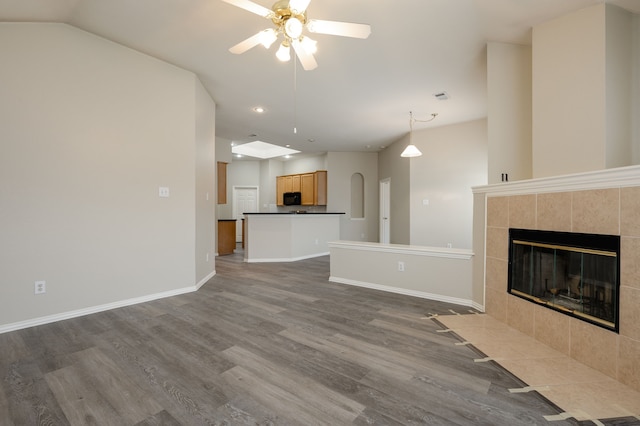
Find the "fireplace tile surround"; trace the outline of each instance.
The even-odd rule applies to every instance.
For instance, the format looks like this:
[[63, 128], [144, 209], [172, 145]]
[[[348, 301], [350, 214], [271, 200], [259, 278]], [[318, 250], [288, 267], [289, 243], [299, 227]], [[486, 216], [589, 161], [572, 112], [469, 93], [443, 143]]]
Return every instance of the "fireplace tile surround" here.
[[[635, 389], [640, 391], [640, 167], [631, 167], [613, 171], [593, 172], [571, 177], [547, 178], [511, 184], [487, 186], [480, 190], [474, 187], [474, 192], [485, 192], [485, 253], [484, 276], [485, 312], [495, 318], [564, 354], [581, 362]], [[620, 235], [620, 327], [618, 333], [579, 320], [508, 294], [508, 250], [509, 228]]]

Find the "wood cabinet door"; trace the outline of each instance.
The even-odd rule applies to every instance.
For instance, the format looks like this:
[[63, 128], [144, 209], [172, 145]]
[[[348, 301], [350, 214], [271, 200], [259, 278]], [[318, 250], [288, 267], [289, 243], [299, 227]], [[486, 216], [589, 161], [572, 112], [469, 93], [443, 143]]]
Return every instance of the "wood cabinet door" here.
[[312, 173], [300, 175], [301, 185], [301, 205], [314, 205], [315, 192], [314, 185], [314, 174]]
[[279, 176], [277, 177], [276, 178], [276, 205], [279, 206], [283, 206], [283, 195], [285, 191], [285, 181], [284, 176]]
[[217, 204], [227, 204], [227, 163], [221, 162], [217, 162]]
[[290, 192], [301, 192], [301, 175], [293, 175], [291, 176], [292, 180], [292, 191]]
[[327, 205], [327, 171], [317, 171], [313, 174], [314, 178], [314, 205]]
[[286, 176], [283, 176], [284, 180], [284, 192], [292, 192], [293, 190], [293, 185], [292, 180], [293, 182], [293, 177], [290, 175]]

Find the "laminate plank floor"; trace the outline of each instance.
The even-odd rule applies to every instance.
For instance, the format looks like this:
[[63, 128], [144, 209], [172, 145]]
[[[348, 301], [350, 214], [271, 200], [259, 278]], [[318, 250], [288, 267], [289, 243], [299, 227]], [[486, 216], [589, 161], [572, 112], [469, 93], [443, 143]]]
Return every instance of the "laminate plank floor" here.
[[[509, 392], [527, 385], [495, 362], [474, 362], [483, 355], [476, 347], [462, 344], [456, 333], [447, 333], [438, 318], [459, 313], [472, 320], [478, 316], [466, 307], [329, 282], [329, 256], [290, 263], [246, 264], [240, 253], [216, 258], [216, 275], [196, 292], [21, 330], [0, 335], [0, 425], [457, 425], [592, 425], [594, 421], [560, 418], [551, 422], [544, 416], [560, 416], [563, 411], [538, 392]], [[630, 425], [635, 419], [617, 418], [597, 424]]]

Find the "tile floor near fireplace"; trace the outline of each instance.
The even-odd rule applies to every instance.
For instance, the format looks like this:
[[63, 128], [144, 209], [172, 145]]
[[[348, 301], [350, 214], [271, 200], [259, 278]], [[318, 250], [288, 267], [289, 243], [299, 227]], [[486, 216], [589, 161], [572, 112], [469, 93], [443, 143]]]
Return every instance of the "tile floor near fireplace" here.
[[549, 347], [486, 314], [473, 314], [471, 315], [449, 315], [436, 318], [465, 341], [459, 344], [471, 344], [488, 357], [476, 359], [476, 362], [495, 361], [529, 386], [523, 388], [509, 390], [514, 393], [536, 391], [561, 408], [565, 413], [546, 417], [550, 422], [571, 417], [579, 421], [590, 420], [600, 425], [599, 419], [624, 418], [629, 421], [615, 424], [640, 424], [640, 393], [625, 385]]

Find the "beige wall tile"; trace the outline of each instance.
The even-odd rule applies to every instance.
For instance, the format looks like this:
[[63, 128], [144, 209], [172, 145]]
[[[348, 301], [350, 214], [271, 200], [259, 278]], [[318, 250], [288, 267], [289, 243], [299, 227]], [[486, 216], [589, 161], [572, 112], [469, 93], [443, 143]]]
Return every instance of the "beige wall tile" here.
[[572, 200], [571, 193], [564, 192], [558, 193], [538, 194], [537, 199], [537, 229], [543, 230], [560, 231], [568, 232], [571, 231], [571, 202]]
[[640, 187], [633, 187], [631, 188], [622, 188], [620, 195], [620, 219], [621, 217], [620, 232], [622, 236], [633, 236], [640, 237]]
[[488, 288], [492, 288], [498, 290], [506, 291], [508, 287], [508, 262], [507, 260], [492, 258], [487, 258], [486, 285]]
[[625, 237], [621, 237], [620, 274], [621, 285], [640, 289], [640, 238]]
[[522, 195], [509, 197], [509, 227], [513, 228], [536, 229], [536, 195]]
[[488, 227], [486, 236], [487, 242], [486, 253], [487, 257], [492, 257], [508, 261], [508, 229], [506, 228]]
[[509, 197], [491, 197], [487, 199], [487, 226], [501, 227], [508, 228], [509, 224]]
[[633, 339], [640, 341], [640, 289], [623, 286], [620, 287], [620, 310], [619, 314], [620, 326], [619, 330], [621, 335]]
[[534, 336], [534, 309], [536, 306], [530, 302], [514, 296], [508, 296], [507, 317], [507, 324], [512, 327], [532, 337]]
[[534, 336], [537, 340], [566, 355], [569, 356], [570, 352], [570, 324], [571, 318], [563, 314], [541, 306], [536, 306], [534, 312], [534, 326], [535, 324]]
[[571, 332], [570, 341], [570, 356], [575, 359], [611, 377], [616, 378], [618, 355], [618, 334], [577, 319], [570, 318], [570, 328]]
[[623, 383], [640, 392], [640, 341], [635, 340], [620, 336], [619, 362], [618, 369], [618, 380]]
[[506, 322], [507, 316], [507, 294], [506, 290], [499, 290], [488, 288], [485, 291], [485, 312], [489, 315], [498, 320], [502, 322]]
[[619, 188], [609, 189], [581, 191], [572, 193], [572, 232], [578, 232], [619, 235], [619, 214], [620, 192]]

